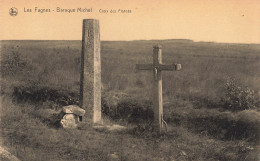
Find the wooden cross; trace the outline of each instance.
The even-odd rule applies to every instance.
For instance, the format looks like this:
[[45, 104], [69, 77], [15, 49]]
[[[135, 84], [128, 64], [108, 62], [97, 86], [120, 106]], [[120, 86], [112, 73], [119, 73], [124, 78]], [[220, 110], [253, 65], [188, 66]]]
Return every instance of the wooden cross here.
[[162, 131], [164, 119], [163, 121], [163, 107], [162, 88], [162, 71], [170, 71], [177, 70], [177, 71], [181, 69], [181, 64], [166, 65], [162, 64], [162, 49], [161, 45], [157, 45], [153, 47], [153, 64], [136, 64], [136, 69], [141, 70], [153, 70], [154, 76], [154, 86], [153, 84], [154, 92], [153, 104], [154, 118], [154, 126], [155, 130], [161, 133]]

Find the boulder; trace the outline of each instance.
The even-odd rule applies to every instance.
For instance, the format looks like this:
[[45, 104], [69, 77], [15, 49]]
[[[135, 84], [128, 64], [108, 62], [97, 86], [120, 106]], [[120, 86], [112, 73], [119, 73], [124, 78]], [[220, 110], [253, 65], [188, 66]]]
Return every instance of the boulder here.
[[79, 118], [83, 116], [84, 116], [85, 112], [85, 110], [76, 105], [68, 105], [70, 106], [66, 106], [62, 107], [62, 110], [58, 117], [60, 119], [60, 123], [63, 128], [77, 128], [80, 121]]
[[69, 113], [70, 114], [65, 114], [61, 120], [60, 122], [62, 127], [65, 128], [76, 128], [78, 127], [79, 117], [73, 114]]
[[64, 106], [62, 109], [62, 111], [66, 114], [74, 114], [78, 116], [83, 116], [85, 114], [85, 110], [76, 105], [70, 105], [68, 106]]

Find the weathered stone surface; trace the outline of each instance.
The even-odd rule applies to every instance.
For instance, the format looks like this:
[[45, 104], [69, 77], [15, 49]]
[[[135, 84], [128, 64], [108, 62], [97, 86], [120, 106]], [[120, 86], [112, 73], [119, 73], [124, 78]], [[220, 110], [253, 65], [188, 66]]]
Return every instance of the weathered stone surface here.
[[63, 128], [76, 128], [78, 127], [77, 124], [79, 121], [79, 117], [73, 114], [65, 114], [61, 120], [60, 122]]
[[76, 105], [70, 105], [68, 106], [64, 106], [62, 109], [63, 112], [67, 114], [74, 114], [79, 116], [83, 116], [85, 114], [85, 110]]
[[99, 21], [95, 19], [84, 19], [83, 22], [83, 29], [82, 44], [81, 67], [80, 91], [80, 106], [84, 109], [86, 109], [87, 113], [85, 116], [92, 118], [94, 123], [102, 122], [101, 121], [101, 70], [100, 47], [100, 42]]

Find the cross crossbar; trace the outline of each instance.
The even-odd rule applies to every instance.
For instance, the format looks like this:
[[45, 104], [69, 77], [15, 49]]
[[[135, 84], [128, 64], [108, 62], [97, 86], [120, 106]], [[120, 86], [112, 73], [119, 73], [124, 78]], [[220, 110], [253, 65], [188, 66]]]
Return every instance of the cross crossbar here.
[[157, 66], [153, 64], [136, 64], [136, 69], [141, 70], [152, 70], [156, 69], [162, 71], [162, 70], [167, 71], [172, 71], [177, 70], [177, 71], [181, 69], [181, 65], [179, 64], [168, 65], [160, 64]]

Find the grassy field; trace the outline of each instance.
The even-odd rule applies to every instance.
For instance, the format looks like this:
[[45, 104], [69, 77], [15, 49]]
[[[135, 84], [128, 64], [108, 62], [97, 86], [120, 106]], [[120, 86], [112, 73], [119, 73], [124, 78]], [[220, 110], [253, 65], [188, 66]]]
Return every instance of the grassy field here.
[[[55, 128], [37, 116], [37, 111], [44, 109], [58, 110], [64, 105], [78, 103], [79, 95], [80, 63], [81, 41], [1, 41], [1, 127], [2, 143], [15, 155], [22, 160], [109, 160], [114, 153], [121, 160], [230, 160], [258, 160], [259, 148], [259, 136], [260, 116], [259, 107], [260, 85], [260, 44], [231, 44], [207, 42], [194, 42], [190, 40], [152, 40], [150, 41], [131, 41], [127, 42], [119, 41], [105, 41], [101, 43], [102, 79], [103, 86], [102, 91], [103, 114], [112, 121], [131, 127], [126, 133], [114, 133], [98, 132], [90, 127], [76, 130], [67, 130]], [[163, 72], [163, 79], [164, 118], [169, 123], [169, 132], [159, 136], [150, 131], [149, 124], [152, 120], [151, 97], [152, 81], [153, 77], [151, 71], [135, 71], [135, 64], [152, 62], [152, 52], [154, 44], [161, 44], [163, 52], [163, 63], [167, 64], [178, 63], [182, 64], [182, 70], [177, 72]], [[227, 91], [226, 84], [234, 79], [240, 88], [253, 90], [254, 102], [254, 108], [236, 111], [228, 109], [225, 103]], [[251, 96], [247, 95], [245, 101], [250, 100]]]

